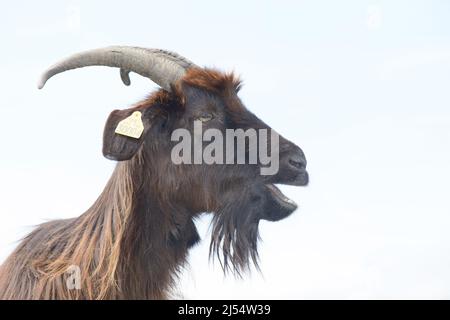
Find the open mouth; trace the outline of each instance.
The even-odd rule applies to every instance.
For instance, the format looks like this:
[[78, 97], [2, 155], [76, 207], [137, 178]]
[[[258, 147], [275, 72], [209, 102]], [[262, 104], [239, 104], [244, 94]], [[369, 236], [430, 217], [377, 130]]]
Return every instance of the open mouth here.
[[278, 187], [277, 187], [273, 184], [266, 184], [266, 186], [269, 190], [273, 196], [274, 198], [281, 206], [290, 210], [294, 210], [297, 208], [297, 204], [292, 200], [287, 197], [280, 191]]

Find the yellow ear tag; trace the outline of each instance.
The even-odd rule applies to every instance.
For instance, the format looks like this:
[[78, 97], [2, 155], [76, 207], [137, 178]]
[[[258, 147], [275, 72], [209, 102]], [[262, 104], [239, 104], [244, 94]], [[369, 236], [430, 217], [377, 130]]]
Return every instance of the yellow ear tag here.
[[141, 117], [142, 115], [140, 111], [135, 111], [128, 117], [120, 121], [117, 126], [115, 130], [115, 133], [137, 139], [139, 139], [144, 129], [143, 123]]

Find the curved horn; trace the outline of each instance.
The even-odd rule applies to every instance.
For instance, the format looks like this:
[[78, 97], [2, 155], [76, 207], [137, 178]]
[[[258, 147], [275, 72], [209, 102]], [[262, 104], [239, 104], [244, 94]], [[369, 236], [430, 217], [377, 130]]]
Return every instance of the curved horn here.
[[171, 91], [171, 85], [183, 76], [188, 69], [196, 66], [191, 61], [175, 53], [169, 51], [158, 49], [152, 49], [124, 46], [112, 46], [87, 51], [75, 54], [59, 62], [52, 66], [42, 75], [38, 85], [39, 90], [43, 87], [48, 79], [57, 74], [69, 70], [89, 66], [107, 66], [120, 68], [121, 79], [125, 85], [129, 85], [130, 81], [128, 73], [132, 71], [150, 79], [167, 91]]

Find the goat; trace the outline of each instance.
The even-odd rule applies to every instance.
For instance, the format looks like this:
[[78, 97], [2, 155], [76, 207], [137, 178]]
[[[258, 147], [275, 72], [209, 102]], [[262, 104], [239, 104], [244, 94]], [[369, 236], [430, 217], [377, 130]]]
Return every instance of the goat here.
[[[142, 101], [125, 110], [113, 110], [106, 121], [103, 137], [103, 155], [118, 162], [105, 188], [93, 205], [78, 218], [52, 221], [40, 225], [23, 240], [0, 268], [0, 299], [170, 299], [180, 271], [186, 263], [188, 250], [201, 241], [193, 220], [203, 212], [213, 213], [210, 257], [218, 257], [225, 274], [228, 270], [239, 275], [248, 270], [252, 264], [258, 266], [258, 224], [261, 219], [276, 221], [288, 216], [298, 207], [293, 201], [285, 197], [274, 184], [307, 185], [309, 180], [304, 153], [298, 146], [279, 136], [279, 171], [272, 175], [261, 175], [259, 170], [263, 166], [259, 160], [256, 164], [174, 164], [170, 154], [175, 144], [170, 134], [180, 127], [192, 133], [194, 120], [202, 121], [203, 126], [223, 132], [227, 129], [265, 129], [275, 132], [246, 108], [238, 97], [241, 81], [232, 73], [223, 73], [213, 69], [202, 68], [177, 54], [163, 50], [121, 46], [114, 46], [78, 53], [52, 66], [44, 74], [38, 86], [42, 88], [47, 80], [54, 75], [68, 70], [87, 66], [100, 65], [120, 68], [121, 79], [126, 85], [130, 85], [129, 72], [133, 71], [156, 82], [161, 88]], [[117, 131], [121, 123], [130, 117], [137, 113], [141, 127], [135, 135]], [[78, 267], [79, 287], [69, 288], [67, 271], [74, 266]]]

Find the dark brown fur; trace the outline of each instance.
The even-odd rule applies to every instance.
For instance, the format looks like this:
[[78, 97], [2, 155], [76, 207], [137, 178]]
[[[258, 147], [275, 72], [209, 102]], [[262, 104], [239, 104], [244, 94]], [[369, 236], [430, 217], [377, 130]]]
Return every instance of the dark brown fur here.
[[[240, 166], [173, 165], [170, 161], [170, 132], [175, 128], [189, 125], [187, 120], [204, 111], [205, 105], [213, 108], [218, 120], [216, 126], [221, 129], [228, 127], [262, 127], [267, 126], [244, 108], [236, 94], [241, 83], [233, 74], [223, 74], [215, 70], [193, 69], [173, 89], [173, 94], [161, 90], [129, 109], [112, 111], [105, 127], [103, 151], [106, 157], [119, 161], [106, 187], [92, 207], [78, 218], [48, 222], [41, 225], [26, 237], [0, 268], [0, 299], [163, 299], [170, 298], [180, 271], [186, 262], [188, 250], [200, 240], [193, 221], [201, 212], [214, 212], [211, 253], [218, 256], [225, 270], [231, 268], [238, 273], [247, 268], [251, 260], [257, 262], [258, 223], [260, 219], [279, 219], [260, 212], [280, 210], [268, 201], [263, 180], [257, 176], [254, 166]], [[112, 132], [119, 121], [131, 114], [135, 110], [142, 110], [145, 130], [142, 138], [138, 140], [116, 135]], [[81, 269], [81, 289], [67, 289], [67, 271], [73, 264]], [[298, 148], [287, 140], [281, 139], [285, 149]], [[290, 213], [281, 212], [280, 219]]]

